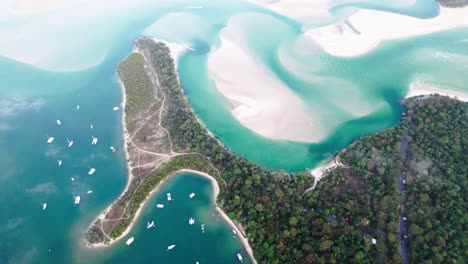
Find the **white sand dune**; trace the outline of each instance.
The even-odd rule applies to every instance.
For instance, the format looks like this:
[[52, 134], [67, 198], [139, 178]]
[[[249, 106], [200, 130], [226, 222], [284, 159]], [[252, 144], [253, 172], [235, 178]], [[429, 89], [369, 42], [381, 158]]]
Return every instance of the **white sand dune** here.
[[462, 27], [468, 27], [468, 8], [448, 8], [440, 7], [440, 14], [436, 17], [428, 19], [420, 19], [403, 15], [373, 10], [367, 10], [363, 9], [352, 15], [347, 20], [358, 32], [353, 31], [351, 27], [344, 22], [319, 28], [309, 30], [305, 34], [317, 43], [328, 53], [335, 56], [344, 57], [350, 57], [362, 55], [372, 50], [379, 45], [380, 42], [384, 40], [404, 38]]
[[208, 57], [208, 68], [217, 88], [233, 105], [232, 114], [241, 124], [260, 135], [274, 139], [288, 140], [306, 142], [318, 142], [326, 136], [326, 131], [322, 130], [318, 121], [313, 119], [302, 100], [297, 96], [284, 84], [278, 79], [250, 53], [242, 38], [242, 31], [236, 25], [235, 18], [230, 20], [229, 24], [221, 33], [221, 46]]
[[422, 95], [440, 94], [440, 95], [452, 97], [464, 102], [468, 102], [468, 93], [446, 89], [442, 87], [439, 87], [433, 84], [425, 82], [416, 81], [411, 84], [409, 89], [405, 97], [406, 98]]

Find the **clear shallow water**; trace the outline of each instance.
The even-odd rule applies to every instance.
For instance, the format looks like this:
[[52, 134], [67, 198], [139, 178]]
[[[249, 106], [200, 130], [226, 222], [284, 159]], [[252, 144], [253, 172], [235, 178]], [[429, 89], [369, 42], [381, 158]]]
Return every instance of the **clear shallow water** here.
[[[174, 214], [160, 215], [152, 208], [145, 209], [137, 227], [132, 232], [136, 239], [132, 247], [124, 247], [121, 242], [108, 249], [82, 249], [80, 238], [94, 218], [120, 194], [127, 180], [119, 112], [113, 112], [112, 107], [120, 103], [121, 96], [115, 73], [116, 66], [132, 49], [134, 39], [143, 33], [186, 44], [196, 49], [182, 57], [179, 63], [180, 78], [194, 109], [208, 128], [233, 150], [265, 166], [293, 171], [311, 167], [329, 157], [356, 137], [393, 126], [398, 122], [401, 111], [398, 102], [404, 95], [409, 84], [415, 80], [425, 81], [464, 92], [468, 86], [467, 68], [468, 42], [462, 42], [468, 33], [467, 28], [421, 37], [388, 42], [367, 56], [350, 59], [339, 59], [327, 55], [316, 46], [300, 39], [302, 24], [245, 3], [233, 1], [143, 1], [136, 3], [120, 1], [116, 5], [99, 4], [64, 10], [49, 11], [47, 15], [15, 16], [0, 11], [0, 33], [4, 41], [0, 42], [0, 181], [2, 188], [0, 195], [0, 263], [57, 263], [122, 262], [137, 259], [143, 262], [161, 258], [163, 263], [182, 259], [191, 261], [199, 258], [200, 263], [231, 263], [235, 250], [243, 250], [239, 242], [230, 238], [230, 229], [217, 219], [210, 219], [209, 185], [200, 178], [176, 178], [166, 183], [173, 193], [189, 191], [194, 186], [200, 189], [200, 203], [192, 205], [183, 200], [174, 205]], [[209, 51], [216, 48], [219, 33], [233, 15], [242, 15], [250, 14], [244, 37], [258, 60], [307, 103], [311, 110], [323, 108], [324, 125], [330, 125], [346, 116], [352, 118], [334, 129], [324, 141], [314, 144], [272, 140], [261, 137], [240, 125], [231, 115], [229, 104], [215, 88], [207, 71], [206, 62]], [[214, 228], [213, 232], [202, 237], [188, 228], [186, 222], [190, 214], [203, 218]], [[432, 1], [425, 4], [410, 10], [413, 16], [427, 16], [436, 11]], [[181, 243], [173, 255], [164, 255], [164, 249], [171, 236]], [[357, 105], [370, 107], [374, 111], [359, 118], [349, 113]], [[152, 234], [145, 230], [146, 217], [154, 217], [158, 226]], [[178, 31], [162, 31], [159, 19], [173, 25]], [[73, 206], [73, 195], [82, 195], [81, 206]], [[90, 146], [91, 134], [99, 138], [99, 145]], [[71, 149], [66, 148], [66, 137], [76, 141]], [[86, 175], [90, 165], [98, 169], [93, 176]], [[55, 137], [54, 144], [46, 145], [46, 135]], [[351, 6], [370, 7], [375, 0]], [[108, 151], [111, 144], [119, 150], [115, 154]], [[64, 123], [60, 128], [54, 124], [57, 117]], [[40, 210], [43, 202], [49, 203], [46, 211]], [[63, 159], [63, 165], [59, 168], [55, 159]], [[348, 104], [352, 94], [356, 105]], [[99, 19], [88, 19], [97, 12]], [[164, 191], [151, 198], [158, 200]], [[93, 190], [92, 195], [85, 194], [88, 189]], [[199, 5], [206, 8], [185, 8]], [[94, 123], [94, 132], [89, 127], [90, 123]], [[79, 111], [74, 110], [78, 103], [81, 107]], [[198, 247], [189, 248], [187, 242]], [[256, 11], [260, 16], [251, 16]]]

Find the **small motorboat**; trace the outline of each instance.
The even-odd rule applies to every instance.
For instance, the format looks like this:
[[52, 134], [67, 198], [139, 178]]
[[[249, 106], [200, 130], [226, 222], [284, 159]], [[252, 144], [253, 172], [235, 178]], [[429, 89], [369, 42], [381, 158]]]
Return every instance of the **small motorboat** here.
[[90, 124], [90, 129], [93, 130], [93, 124]]
[[75, 182], [74, 181], [76, 180], [72, 177], [71, 176], [71, 181]]
[[195, 193], [191, 193], [189, 196], [190, 200], [191, 199], [195, 196]]
[[56, 120], [57, 125], [60, 126], [61, 126], [62, 122], [60, 120]]
[[76, 110], [79, 110], [80, 109], [80, 105], [77, 105], [76, 108]]
[[170, 245], [169, 247], [168, 245], [167, 251], [169, 251], [173, 249], [176, 245]]
[[133, 244], [134, 238], [135, 237], [130, 237], [128, 240], [127, 238], [126, 245], [130, 245], [132, 242]]
[[116, 151], [115, 147], [111, 146], [110, 149], [113, 153], [114, 152]]
[[87, 194], [90, 194], [94, 191], [89, 190], [88, 189]]
[[113, 111], [118, 111], [120, 108], [116, 106], [116, 107], [113, 108]]
[[237, 233], [235, 229], [232, 229], [233, 234], [236, 235], [237, 235]]
[[49, 144], [53, 142], [54, 141], [54, 137], [48, 137], [47, 135], [47, 143]]
[[81, 197], [79, 196], [75, 196], [74, 204], [76, 205], [80, 203], [80, 201]]
[[61, 166], [62, 164], [62, 160], [57, 160], [58, 164], [58, 166]]
[[157, 208], [164, 208], [164, 205], [162, 204], [157, 204]]
[[88, 172], [88, 176], [89, 175], [95, 174], [93, 173], [97, 170], [95, 168], [91, 168]]
[[42, 205], [42, 209], [45, 210], [46, 210], [47, 206], [47, 203], [43, 203]]
[[167, 199], [168, 201], [172, 201], [171, 193], [167, 193]]

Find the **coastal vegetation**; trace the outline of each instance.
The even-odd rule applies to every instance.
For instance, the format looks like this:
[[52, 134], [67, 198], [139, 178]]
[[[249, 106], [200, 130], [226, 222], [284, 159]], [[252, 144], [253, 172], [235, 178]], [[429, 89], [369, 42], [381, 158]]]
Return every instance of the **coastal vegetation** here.
[[[188, 168], [205, 172], [215, 177], [221, 189], [217, 202], [229, 217], [242, 225], [253, 248], [255, 259], [261, 263], [395, 263], [403, 262], [400, 253], [407, 250], [413, 262], [462, 262], [466, 257], [466, 229], [466, 191], [467, 159], [466, 140], [468, 116], [466, 103], [440, 96], [412, 98], [401, 103], [407, 108], [400, 124], [393, 128], [358, 139], [336, 156], [344, 164], [329, 172], [312, 191], [304, 192], [315, 182], [309, 171], [292, 174], [283, 171], [275, 172], [253, 163], [225, 148], [200, 124], [191, 109], [177, 79], [177, 74], [168, 47], [149, 38], [142, 38], [136, 41], [136, 50], [119, 67], [119, 74], [124, 84], [127, 98], [125, 122], [130, 133], [127, 142], [133, 176], [126, 191], [90, 229], [86, 235], [88, 243], [107, 243], [120, 236], [128, 228], [138, 209], [148, 196], [164, 178], [181, 169]], [[400, 222], [403, 213], [408, 219], [408, 236], [409, 248], [400, 249], [402, 234]], [[399, 189], [402, 175], [406, 175], [406, 193]]]

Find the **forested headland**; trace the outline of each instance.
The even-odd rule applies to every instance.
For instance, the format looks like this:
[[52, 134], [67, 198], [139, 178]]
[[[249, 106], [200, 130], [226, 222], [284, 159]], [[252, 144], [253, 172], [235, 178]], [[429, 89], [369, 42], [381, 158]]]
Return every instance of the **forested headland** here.
[[[142, 38], [135, 42], [144, 59], [134, 61], [139, 69], [144, 69], [146, 77], [138, 77], [142, 72], [131, 68], [120, 72], [128, 94], [137, 91], [145, 93], [150, 89], [144, 85], [154, 85], [150, 78], [157, 78], [158, 86], [154, 96], [158, 103], [153, 106], [155, 110], [160, 109], [160, 119], [153, 120], [168, 132], [169, 138], [158, 128], [156, 140], [151, 129], [144, 129], [136, 138], [143, 142], [154, 140], [157, 151], [165, 149], [169, 158], [134, 185], [137, 195], [124, 195], [124, 204], [129, 206], [128, 220], [114, 223], [108, 234], [115, 239], [129, 226], [129, 221], [153, 188], [165, 177], [179, 169], [186, 168], [196, 169], [213, 175], [223, 189], [218, 198], [218, 203], [231, 219], [242, 224], [253, 249], [256, 260], [261, 263], [401, 263], [401, 239], [406, 239], [409, 246], [405, 249], [411, 262], [439, 263], [444, 262], [462, 263], [468, 257], [466, 251], [467, 224], [466, 199], [467, 156], [466, 141], [468, 116], [466, 103], [445, 97], [435, 96], [412, 98], [403, 101], [406, 111], [399, 126], [358, 139], [338, 155], [344, 165], [332, 171], [318, 184], [317, 188], [304, 194], [305, 190], [312, 186], [314, 180], [309, 172], [290, 174], [283, 171], [277, 172], [259, 166], [234, 153], [220, 144], [198, 121], [183, 93], [168, 47], [149, 38]], [[87, 237], [92, 243], [107, 241], [97, 228], [91, 228]], [[403, 213], [407, 219], [407, 238], [402, 238], [399, 221]], [[134, 104], [151, 108], [146, 96], [135, 96]], [[399, 190], [402, 175], [405, 175], [405, 192]], [[135, 113], [135, 108], [126, 108], [130, 117]], [[150, 65], [154, 72], [147, 70]], [[133, 121], [128, 119], [127, 126]]]

